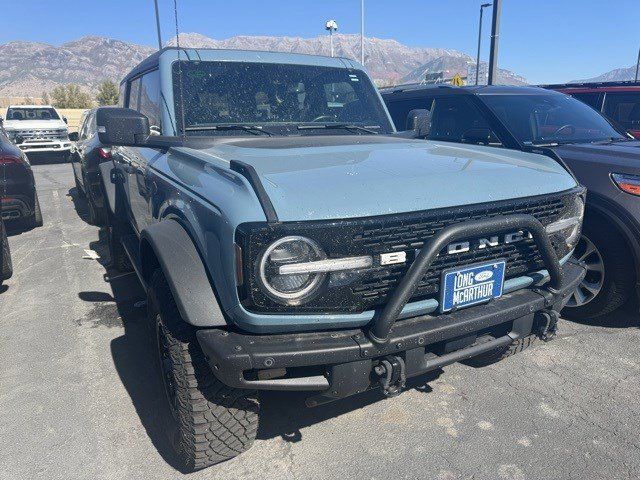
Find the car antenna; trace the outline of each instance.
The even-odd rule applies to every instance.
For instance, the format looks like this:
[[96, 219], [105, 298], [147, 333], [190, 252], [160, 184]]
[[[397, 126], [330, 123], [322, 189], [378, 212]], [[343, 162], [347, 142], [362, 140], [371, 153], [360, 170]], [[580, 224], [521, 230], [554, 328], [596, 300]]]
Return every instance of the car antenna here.
[[185, 129], [184, 99], [183, 92], [183, 88], [182, 69], [180, 55], [179, 29], [178, 24], [178, 15], [177, 0], [174, 0], [174, 16], [175, 22], [176, 40], [176, 44], [178, 51], [178, 67], [180, 104], [181, 128], [180, 135], [184, 140], [186, 136]]

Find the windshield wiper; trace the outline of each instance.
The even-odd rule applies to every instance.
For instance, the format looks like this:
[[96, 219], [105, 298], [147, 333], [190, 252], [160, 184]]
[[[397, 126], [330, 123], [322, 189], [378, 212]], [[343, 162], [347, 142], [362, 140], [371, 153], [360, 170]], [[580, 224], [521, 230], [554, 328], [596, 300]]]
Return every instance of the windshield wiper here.
[[222, 125], [204, 125], [200, 126], [196, 125], [187, 126], [183, 131], [218, 131], [241, 130], [257, 135], [264, 134], [272, 137], [274, 133], [264, 129], [262, 126], [253, 125], [237, 124], [224, 124]]
[[371, 134], [377, 134], [379, 133], [371, 128], [381, 128], [378, 126], [374, 126], [366, 127], [357, 125], [349, 124], [318, 124], [316, 125], [298, 125], [296, 129], [301, 130], [326, 129], [328, 130], [335, 129], [354, 130]]

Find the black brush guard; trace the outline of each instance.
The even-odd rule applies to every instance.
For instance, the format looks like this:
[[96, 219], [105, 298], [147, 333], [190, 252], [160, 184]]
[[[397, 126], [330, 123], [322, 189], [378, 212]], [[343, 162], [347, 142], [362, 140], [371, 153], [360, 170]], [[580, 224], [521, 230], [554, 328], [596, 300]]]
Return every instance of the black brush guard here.
[[562, 272], [554, 250], [543, 226], [536, 218], [530, 215], [511, 215], [461, 223], [446, 227], [435, 235], [426, 245], [412, 264], [394, 292], [390, 297], [380, 316], [375, 318], [369, 332], [369, 336], [372, 342], [381, 345], [387, 343], [389, 339], [389, 332], [405, 306], [414, 294], [421, 280], [440, 252], [450, 243], [457, 240], [480, 237], [480, 236], [517, 230], [527, 231], [532, 235], [551, 278], [550, 287], [558, 290], [562, 282]]
[[[401, 358], [404, 376], [408, 378], [506, 346], [517, 339], [533, 333], [544, 337], [550, 326], [555, 326], [557, 314], [586, 273], [583, 266], [570, 259], [562, 268], [541, 222], [529, 215], [511, 215], [461, 223], [447, 227], [434, 236], [419, 254], [379, 315], [374, 318], [367, 329], [358, 328], [347, 330], [261, 335], [218, 329], [205, 329], [197, 331], [197, 338], [208, 362], [217, 378], [227, 385], [238, 388], [265, 390], [322, 391], [307, 401], [309, 405], [316, 405], [348, 396], [381, 385], [374, 377], [375, 368], [388, 359]], [[480, 305], [440, 315], [423, 315], [396, 322], [400, 313], [413, 294], [421, 278], [442, 249], [452, 241], [508, 231], [520, 231], [532, 233], [551, 280], [543, 287], [521, 289]], [[260, 377], [255, 374], [259, 371], [273, 372], [282, 369], [309, 370], [313, 372], [279, 378]], [[497, 328], [506, 332], [495, 336], [487, 333]]]

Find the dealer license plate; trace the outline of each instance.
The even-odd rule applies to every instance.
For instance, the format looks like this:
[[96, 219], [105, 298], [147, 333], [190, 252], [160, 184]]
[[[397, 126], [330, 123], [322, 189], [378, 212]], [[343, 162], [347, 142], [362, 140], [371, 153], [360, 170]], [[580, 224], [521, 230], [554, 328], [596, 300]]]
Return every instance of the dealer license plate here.
[[495, 261], [443, 270], [441, 284], [440, 311], [445, 312], [466, 307], [488, 301], [493, 298], [499, 298], [502, 294], [506, 264], [506, 260], [493, 260]]

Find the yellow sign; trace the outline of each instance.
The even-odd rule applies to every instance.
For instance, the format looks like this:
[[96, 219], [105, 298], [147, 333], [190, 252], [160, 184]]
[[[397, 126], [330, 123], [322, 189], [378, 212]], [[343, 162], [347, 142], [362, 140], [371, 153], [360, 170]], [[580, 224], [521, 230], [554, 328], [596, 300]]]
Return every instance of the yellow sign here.
[[460, 75], [458, 74], [457, 74], [452, 78], [451, 83], [452, 85], [457, 86], [464, 86], [464, 81]]

